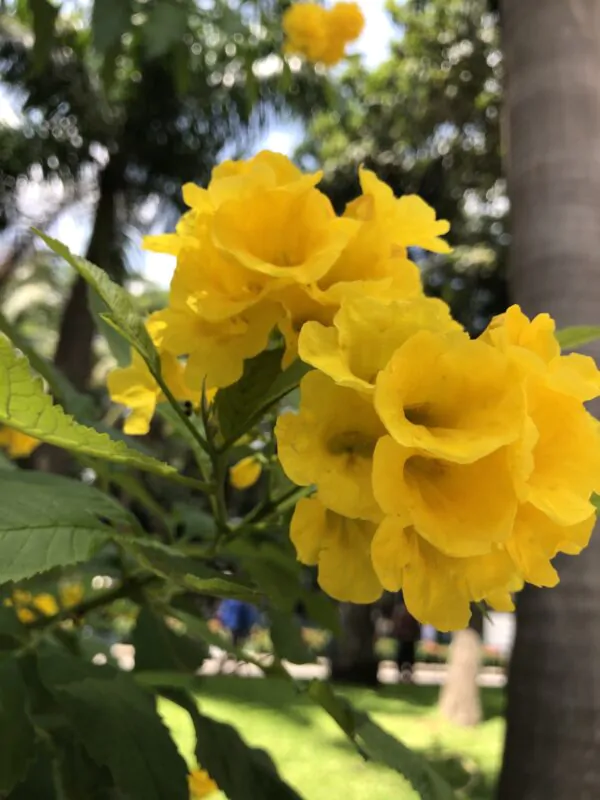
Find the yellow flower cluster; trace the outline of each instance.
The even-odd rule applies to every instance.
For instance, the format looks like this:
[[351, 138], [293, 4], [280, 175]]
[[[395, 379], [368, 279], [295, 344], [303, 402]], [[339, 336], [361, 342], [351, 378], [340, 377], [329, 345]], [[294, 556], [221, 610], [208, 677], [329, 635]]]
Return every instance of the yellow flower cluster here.
[[58, 591], [59, 603], [51, 593], [40, 593], [34, 596], [31, 592], [19, 589], [15, 589], [10, 597], [3, 602], [5, 606], [14, 607], [18, 619], [25, 624], [32, 623], [41, 616], [46, 617], [52, 617], [59, 613], [61, 608], [66, 609], [72, 608], [83, 600], [83, 586], [79, 583], [60, 584]]
[[41, 443], [39, 440], [29, 436], [15, 429], [4, 426], [0, 426], [0, 449], [4, 449], [10, 458], [27, 458]]
[[[197, 402], [203, 385], [217, 389], [234, 383], [242, 376], [244, 361], [264, 351], [274, 328], [278, 328], [286, 342], [285, 366], [296, 358], [299, 332], [306, 320], [317, 320], [328, 326], [345, 299], [364, 296], [405, 299], [422, 294], [418, 268], [407, 258], [407, 247], [417, 246], [443, 253], [450, 248], [439, 237], [448, 231], [447, 223], [436, 220], [434, 212], [415, 195], [396, 200], [391, 190], [366, 169], [361, 172], [362, 194], [341, 217], [336, 215], [329, 200], [316, 188], [322, 173], [303, 174], [285, 156], [263, 151], [247, 162], [227, 161], [214, 169], [208, 189], [187, 183], [182, 194], [190, 209], [181, 219], [174, 234], [146, 238], [147, 249], [176, 255], [177, 263], [170, 290], [168, 307], [152, 315], [146, 326], [161, 356], [163, 377], [177, 400]], [[146, 434], [156, 405], [164, 399], [143, 361], [134, 353], [131, 366], [113, 371], [107, 383], [113, 399], [132, 409], [124, 430], [132, 434]]]
[[302, 2], [292, 5], [285, 13], [283, 19], [283, 28], [286, 36], [285, 53], [301, 55], [311, 62], [331, 66], [335, 65], [344, 58], [347, 45], [359, 37], [364, 27], [365, 19], [356, 2], [338, 2], [329, 10], [316, 3]]
[[512, 608], [511, 594], [527, 581], [538, 586], [554, 586], [559, 580], [550, 560], [559, 552], [577, 554], [586, 546], [596, 518], [590, 495], [600, 487], [600, 439], [598, 426], [582, 403], [600, 395], [600, 375], [592, 359], [579, 355], [561, 356], [550, 317], [542, 314], [531, 321], [515, 305], [495, 320], [480, 338], [474, 341], [452, 321], [442, 303], [421, 297], [407, 301], [362, 297], [345, 302], [329, 327], [313, 321], [303, 326], [299, 342], [300, 357], [317, 368], [302, 379], [300, 412], [281, 415], [276, 429], [280, 460], [288, 476], [299, 485], [316, 485], [318, 494], [297, 504], [290, 532], [301, 562], [318, 565], [321, 587], [338, 600], [366, 603], [376, 600], [384, 590], [402, 590], [407, 607], [415, 617], [444, 631], [466, 626], [472, 601], [486, 601], [496, 609]]
[[190, 800], [198, 800], [209, 796], [218, 791], [218, 786], [210, 777], [206, 771], [201, 769], [194, 769], [188, 776], [188, 781], [190, 793]]
[[[165, 381], [176, 398], [197, 404], [203, 385], [219, 389], [240, 379], [245, 361], [266, 349], [275, 328], [285, 341], [284, 367], [298, 357], [315, 369], [302, 379], [300, 413], [283, 414], [276, 427], [279, 458], [287, 476], [299, 486], [316, 486], [317, 494], [297, 504], [290, 532], [301, 562], [318, 566], [321, 586], [336, 599], [371, 603], [385, 590], [403, 590], [407, 605], [416, 618], [447, 630], [466, 625], [473, 601], [485, 601], [496, 608], [511, 608], [511, 595], [526, 582], [552, 587], [559, 580], [551, 562], [558, 552], [577, 554], [587, 543], [594, 521], [593, 492], [600, 488], [600, 431], [583, 404], [600, 394], [600, 374], [592, 360], [580, 355], [562, 356], [548, 315], [529, 320], [516, 305], [494, 321], [483, 335], [472, 341], [441, 301], [424, 296], [417, 267], [407, 258], [410, 246], [441, 253], [450, 251], [442, 237], [450, 228], [417, 196], [398, 197], [367, 169], [360, 172], [361, 194], [339, 217], [317, 187], [322, 174], [303, 174], [284, 156], [264, 151], [246, 162], [226, 162], [215, 169], [207, 189], [187, 184], [183, 195], [190, 210], [181, 218], [175, 233], [147, 239], [147, 247], [177, 256], [168, 307], [150, 316], [147, 329], [160, 353]], [[135, 355], [131, 367], [115, 371], [108, 380], [112, 396], [132, 408], [127, 430], [143, 434], [162, 395], [144, 365]], [[230, 479], [242, 487], [258, 478], [260, 465], [249, 459], [233, 467]]]

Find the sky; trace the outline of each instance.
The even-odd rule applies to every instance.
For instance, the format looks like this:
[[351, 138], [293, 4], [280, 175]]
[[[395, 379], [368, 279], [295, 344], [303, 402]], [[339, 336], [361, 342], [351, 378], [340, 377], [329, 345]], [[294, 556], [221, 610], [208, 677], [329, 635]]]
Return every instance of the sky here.
[[[385, 10], [385, 0], [356, 0], [362, 9], [366, 19], [366, 25], [361, 36], [350, 49], [350, 52], [360, 53], [366, 65], [373, 68], [387, 58], [393, 30], [389, 18]], [[90, 233], [89, 214], [85, 208], [61, 218], [49, 233], [67, 244], [73, 252], [80, 254], [84, 252]], [[267, 149], [291, 155], [302, 139], [302, 127], [299, 123], [281, 122], [275, 121], [268, 132], [256, 142], [255, 150]], [[144, 253], [141, 264], [136, 257], [132, 259], [136, 268], [140, 268], [147, 278], [166, 288], [169, 283], [174, 267], [174, 258], [160, 254]], [[18, 114], [7, 98], [0, 95], [0, 121], [12, 125], [19, 125]], [[31, 201], [36, 206], [38, 201], [39, 187], [32, 185], [27, 190], [27, 202]], [[133, 242], [134, 249], [138, 250], [142, 242]]]

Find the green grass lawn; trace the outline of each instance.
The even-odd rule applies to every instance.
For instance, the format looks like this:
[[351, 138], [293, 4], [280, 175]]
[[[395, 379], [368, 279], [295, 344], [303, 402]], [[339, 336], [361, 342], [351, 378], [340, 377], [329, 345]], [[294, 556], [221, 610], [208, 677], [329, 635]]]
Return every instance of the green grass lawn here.
[[[204, 713], [235, 725], [249, 743], [268, 749], [284, 777], [307, 800], [414, 800], [418, 796], [401, 777], [387, 768], [371, 763], [364, 763], [327, 715], [305, 698], [296, 694], [290, 684], [274, 680], [228, 677], [206, 678], [198, 700]], [[500, 690], [482, 690], [485, 720], [475, 729], [456, 728], [439, 718], [436, 709], [438, 688], [400, 685], [373, 690], [346, 688], [341, 691], [355, 706], [369, 713], [380, 725], [410, 746], [426, 754], [435, 766], [458, 791], [458, 797], [474, 800], [490, 800], [500, 760], [504, 724], [502, 716], [503, 694]], [[174, 731], [182, 753], [190, 759], [193, 751], [193, 733], [188, 716], [175, 706], [165, 703], [162, 710], [167, 723]]]

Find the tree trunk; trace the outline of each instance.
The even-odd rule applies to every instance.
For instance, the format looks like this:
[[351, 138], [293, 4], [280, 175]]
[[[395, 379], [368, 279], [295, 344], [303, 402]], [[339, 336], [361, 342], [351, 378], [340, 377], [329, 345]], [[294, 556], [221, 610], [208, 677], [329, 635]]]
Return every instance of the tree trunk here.
[[440, 693], [439, 708], [442, 715], [452, 723], [467, 727], [476, 725], [483, 719], [479, 686], [477, 682], [481, 660], [483, 619], [482, 614], [478, 609], [474, 609], [469, 628], [454, 633], [449, 651], [448, 668], [445, 682]]
[[[77, 389], [84, 391], [88, 386], [94, 363], [93, 344], [95, 325], [89, 306], [87, 284], [81, 277], [77, 277], [65, 306], [59, 330], [59, 337], [54, 360], [56, 365]], [[121, 257], [119, 250], [116, 209], [116, 190], [110, 166], [101, 175], [99, 181], [99, 195], [92, 234], [86, 255], [87, 259], [104, 269], [112, 278], [122, 280]]]
[[332, 647], [331, 674], [332, 680], [341, 682], [372, 686], [377, 685], [378, 664], [374, 651], [375, 630], [373, 616], [373, 607], [369, 605], [356, 605], [343, 602], [340, 606], [340, 635], [334, 642]]
[[[508, 173], [513, 219], [512, 276], [513, 298], [530, 314], [548, 310], [560, 326], [599, 322], [600, 297], [600, 0], [503, 0], [502, 19], [508, 81], [507, 103], [510, 147]], [[516, 640], [509, 675], [506, 745], [499, 789], [499, 800], [596, 800], [600, 793], [600, 538], [597, 532], [586, 552], [576, 559], [562, 558], [557, 561], [562, 583], [555, 590], [526, 589], [518, 600]]]

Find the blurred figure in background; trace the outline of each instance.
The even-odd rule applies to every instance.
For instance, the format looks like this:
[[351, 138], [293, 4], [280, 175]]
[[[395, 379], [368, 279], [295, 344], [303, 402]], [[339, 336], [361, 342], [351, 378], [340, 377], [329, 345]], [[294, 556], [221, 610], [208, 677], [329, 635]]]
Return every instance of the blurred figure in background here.
[[412, 681], [413, 670], [416, 659], [416, 646], [420, 639], [421, 630], [419, 622], [410, 614], [403, 601], [402, 595], [400, 592], [393, 613], [393, 635], [398, 644], [396, 660], [401, 681], [408, 683]]

